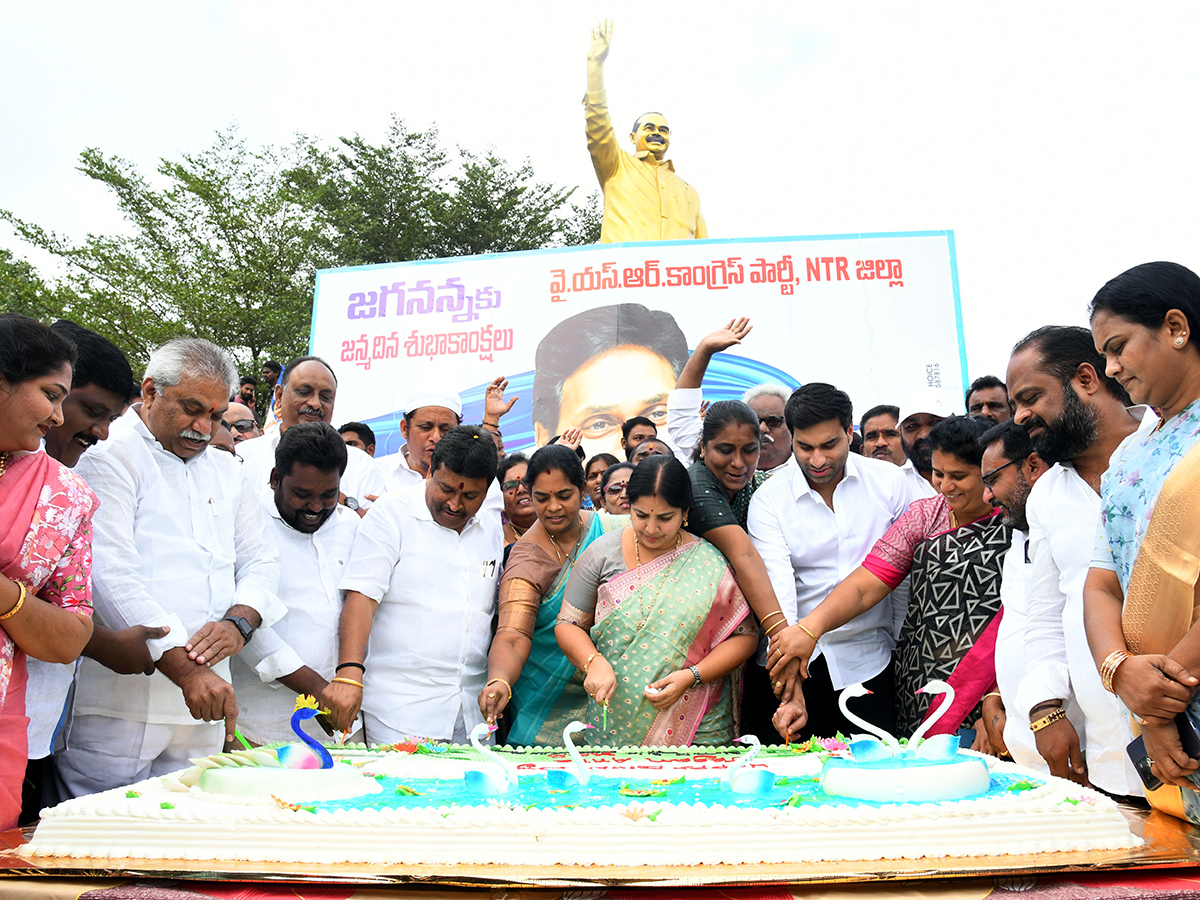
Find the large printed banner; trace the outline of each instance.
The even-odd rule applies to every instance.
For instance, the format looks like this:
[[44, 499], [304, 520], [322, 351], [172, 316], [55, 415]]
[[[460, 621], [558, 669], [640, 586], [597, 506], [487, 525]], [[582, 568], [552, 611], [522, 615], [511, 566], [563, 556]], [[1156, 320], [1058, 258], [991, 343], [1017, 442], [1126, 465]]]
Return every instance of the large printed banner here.
[[706, 400], [738, 398], [750, 386], [769, 381], [793, 387], [808, 381], [828, 381], [851, 394], [857, 415], [880, 401], [896, 404], [911, 389], [932, 384], [960, 397], [967, 377], [952, 231], [614, 244], [324, 270], [317, 273], [310, 349], [333, 365], [339, 380], [336, 421], [364, 420], [377, 432], [377, 456], [396, 452], [402, 443], [399, 428], [409, 394], [433, 387], [462, 394], [465, 422], [481, 421], [485, 388], [497, 375], [509, 378], [508, 396], [521, 398], [501, 424], [508, 451], [539, 446], [571, 427], [583, 428], [587, 455], [619, 447], [620, 423], [637, 414], [665, 424], [666, 395], [698, 340], [737, 316], [749, 316], [755, 330], [737, 347], [716, 356], [703, 382]]

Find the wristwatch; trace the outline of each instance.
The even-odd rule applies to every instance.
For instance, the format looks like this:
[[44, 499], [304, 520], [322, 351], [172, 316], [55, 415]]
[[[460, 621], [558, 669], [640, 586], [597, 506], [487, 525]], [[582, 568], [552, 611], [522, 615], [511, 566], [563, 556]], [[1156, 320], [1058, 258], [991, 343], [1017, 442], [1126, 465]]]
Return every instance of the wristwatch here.
[[347, 496], [344, 501], [344, 505], [349, 509], [353, 511], [359, 511], [360, 506], [356, 498], [351, 496]]
[[247, 645], [251, 640], [254, 633], [254, 629], [246, 618], [239, 616], [227, 616], [221, 620], [231, 622], [242, 636], [244, 645]]

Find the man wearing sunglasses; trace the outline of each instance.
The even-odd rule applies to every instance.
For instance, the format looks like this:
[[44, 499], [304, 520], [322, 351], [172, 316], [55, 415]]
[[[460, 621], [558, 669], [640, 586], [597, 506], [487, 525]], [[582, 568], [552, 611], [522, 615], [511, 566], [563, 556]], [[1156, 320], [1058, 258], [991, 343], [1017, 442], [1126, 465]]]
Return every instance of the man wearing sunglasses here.
[[230, 431], [235, 445], [246, 440], [259, 437], [262, 433], [254, 413], [250, 407], [240, 402], [231, 402], [223, 417], [223, 423]]
[[[1026, 630], [1027, 667], [1017, 692], [1016, 708], [1007, 711], [1037, 720], [1056, 707], [1066, 708], [1068, 716], [1036, 732], [1037, 750], [1054, 774], [1090, 783], [1112, 794], [1142, 797], [1142, 783], [1123, 750], [1132, 739], [1127, 712], [1115, 695], [1104, 691], [1088, 644], [1084, 625], [1083, 586], [1092, 558], [1101, 506], [1100, 478], [1114, 460], [1119, 444], [1138, 428], [1154, 428], [1158, 419], [1148, 410], [1127, 409], [1129, 396], [1119, 383], [1105, 374], [1105, 358], [1096, 351], [1090, 330], [1080, 327], [1046, 326], [1027, 335], [1014, 348], [1005, 377], [1014, 403], [1014, 420], [1027, 430], [1039, 455], [1053, 465], [1031, 490], [1026, 509], [1029, 526], [1029, 552], [1032, 564], [1027, 600], [1029, 620]], [[1072, 718], [1071, 700], [1082, 713]]]

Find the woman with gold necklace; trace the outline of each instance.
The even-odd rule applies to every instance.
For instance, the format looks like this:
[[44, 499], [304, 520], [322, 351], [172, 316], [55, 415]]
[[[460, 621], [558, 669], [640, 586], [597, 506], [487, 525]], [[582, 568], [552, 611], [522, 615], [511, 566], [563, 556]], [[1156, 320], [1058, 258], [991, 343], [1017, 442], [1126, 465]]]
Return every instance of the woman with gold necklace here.
[[527, 463], [519, 463], [524, 478], [520, 492], [529, 494], [537, 518], [511, 547], [499, 588], [499, 614], [497, 631], [489, 652], [488, 681], [478, 700], [486, 720], [493, 722], [507, 711], [511, 722], [507, 742], [516, 745], [559, 745], [563, 727], [584, 714], [587, 701], [581, 679], [556, 644], [554, 632], [564, 589], [579, 554], [600, 536], [628, 524], [629, 519], [581, 509], [585, 487], [583, 468], [576, 453], [567, 445], [555, 444], [539, 449]]
[[638, 464], [627, 485], [632, 525], [599, 539], [580, 556], [566, 588], [555, 634], [566, 657], [581, 671], [589, 698], [586, 721], [598, 728], [593, 742], [618, 746], [624, 744], [662, 745], [725, 744], [737, 735], [734, 681], [742, 665], [757, 649], [757, 627], [725, 558], [711, 544], [683, 530], [692, 499], [688, 471], [673, 457], [657, 454]]
[[[910, 735], [926, 716], [932, 695], [915, 693], [931, 679], [948, 680], [956, 690], [955, 701], [934, 727], [934, 733], [951, 733], [964, 724], [977, 724], [979, 704], [995, 683], [994, 654], [1002, 563], [1011, 541], [1011, 529], [985, 498], [979, 439], [992, 423], [985, 420], [954, 416], [939, 422], [928, 436], [933, 448], [933, 480], [938, 496], [915, 500], [882, 536], [865, 560], [798, 624], [809, 639], [801, 656], [805, 667], [819, 637], [880, 603], [911, 574], [909, 606], [893, 656], [897, 735]], [[980, 725], [974, 749], [991, 751]]]
[[48, 429], [63, 424], [62, 402], [70, 389], [76, 348], [55, 331], [30, 318], [7, 313], [0, 316], [0, 830], [15, 827], [21, 806], [22, 782], [26, 766], [28, 719], [25, 715], [26, 654], [48, 662], [71, 663], [77, 658], [91, 636], [91, 518], [99, 502], [83, 480], [39, 449]]

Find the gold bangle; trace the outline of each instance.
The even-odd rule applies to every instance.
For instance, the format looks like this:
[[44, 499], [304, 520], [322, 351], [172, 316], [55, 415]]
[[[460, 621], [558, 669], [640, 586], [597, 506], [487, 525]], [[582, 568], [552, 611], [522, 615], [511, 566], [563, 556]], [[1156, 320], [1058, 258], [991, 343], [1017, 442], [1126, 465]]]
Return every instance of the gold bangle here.
[[989, 692], [984, 695], [982, 699], [986, 699], [993, 696], [998, 697], [1002, 697], [1001, 693], [997, 691], [992, 691], [994, 692]]
[[1035, 733], [1067, 717], [1064, 708], [1058, 707], [1045, 716], [1031, 723], [1030, 728], [1031, 732]]
[[817, 636], [810, 630], [805, 626], [802, 623], [798, 622], [797, 625], [802, 630], [815, 642], [819, 640]]
[[602, 654], [597, 651], [591, 654], [587, 659], [582, 669], [583, 674], [586, 676], [591, 662], [597, 657], [603, 658]]
[[24, 583], [17, 581], [15, 583], [19, 589], [19, 598], [15, 605], [8, 611], [0, 616], [0, 621], [7, 619], [16, 614], [22, 607], [26, 599], [27, 593], [27, 589]]
[[1102, 663], [1100, 669], [1100, 675], [1103, 688], [1111, 693], [1116, 693], [1112, 683], [1118, 667], [1127, 659], [1134, 655], [1125, 650], [1118, 650], [1109, 654]]
[[351, 679], [339, 677], [332, 678], [331, 682], [351, 685], [363, 689], [364, 685], [360, 682]]
[[786, 625], [786, 621], [781, 621], [765, 631], [765, 636], [770, 637], [773, 632], [779, 628]]
[[760, 625], [764, 625], [770, 619], [775, 616], [781, 616], [785, 614], [780, 610], [776, 611], [768, 614], [760, 619]]
[[485, 684], [485, 688], [493, 683], [499, 682], [507, 687], [508, 691], [508, 700], [511, 701], [512, 697], [512, 687], [510, 683], [504, 679], [500, 678], [492, 678]]

